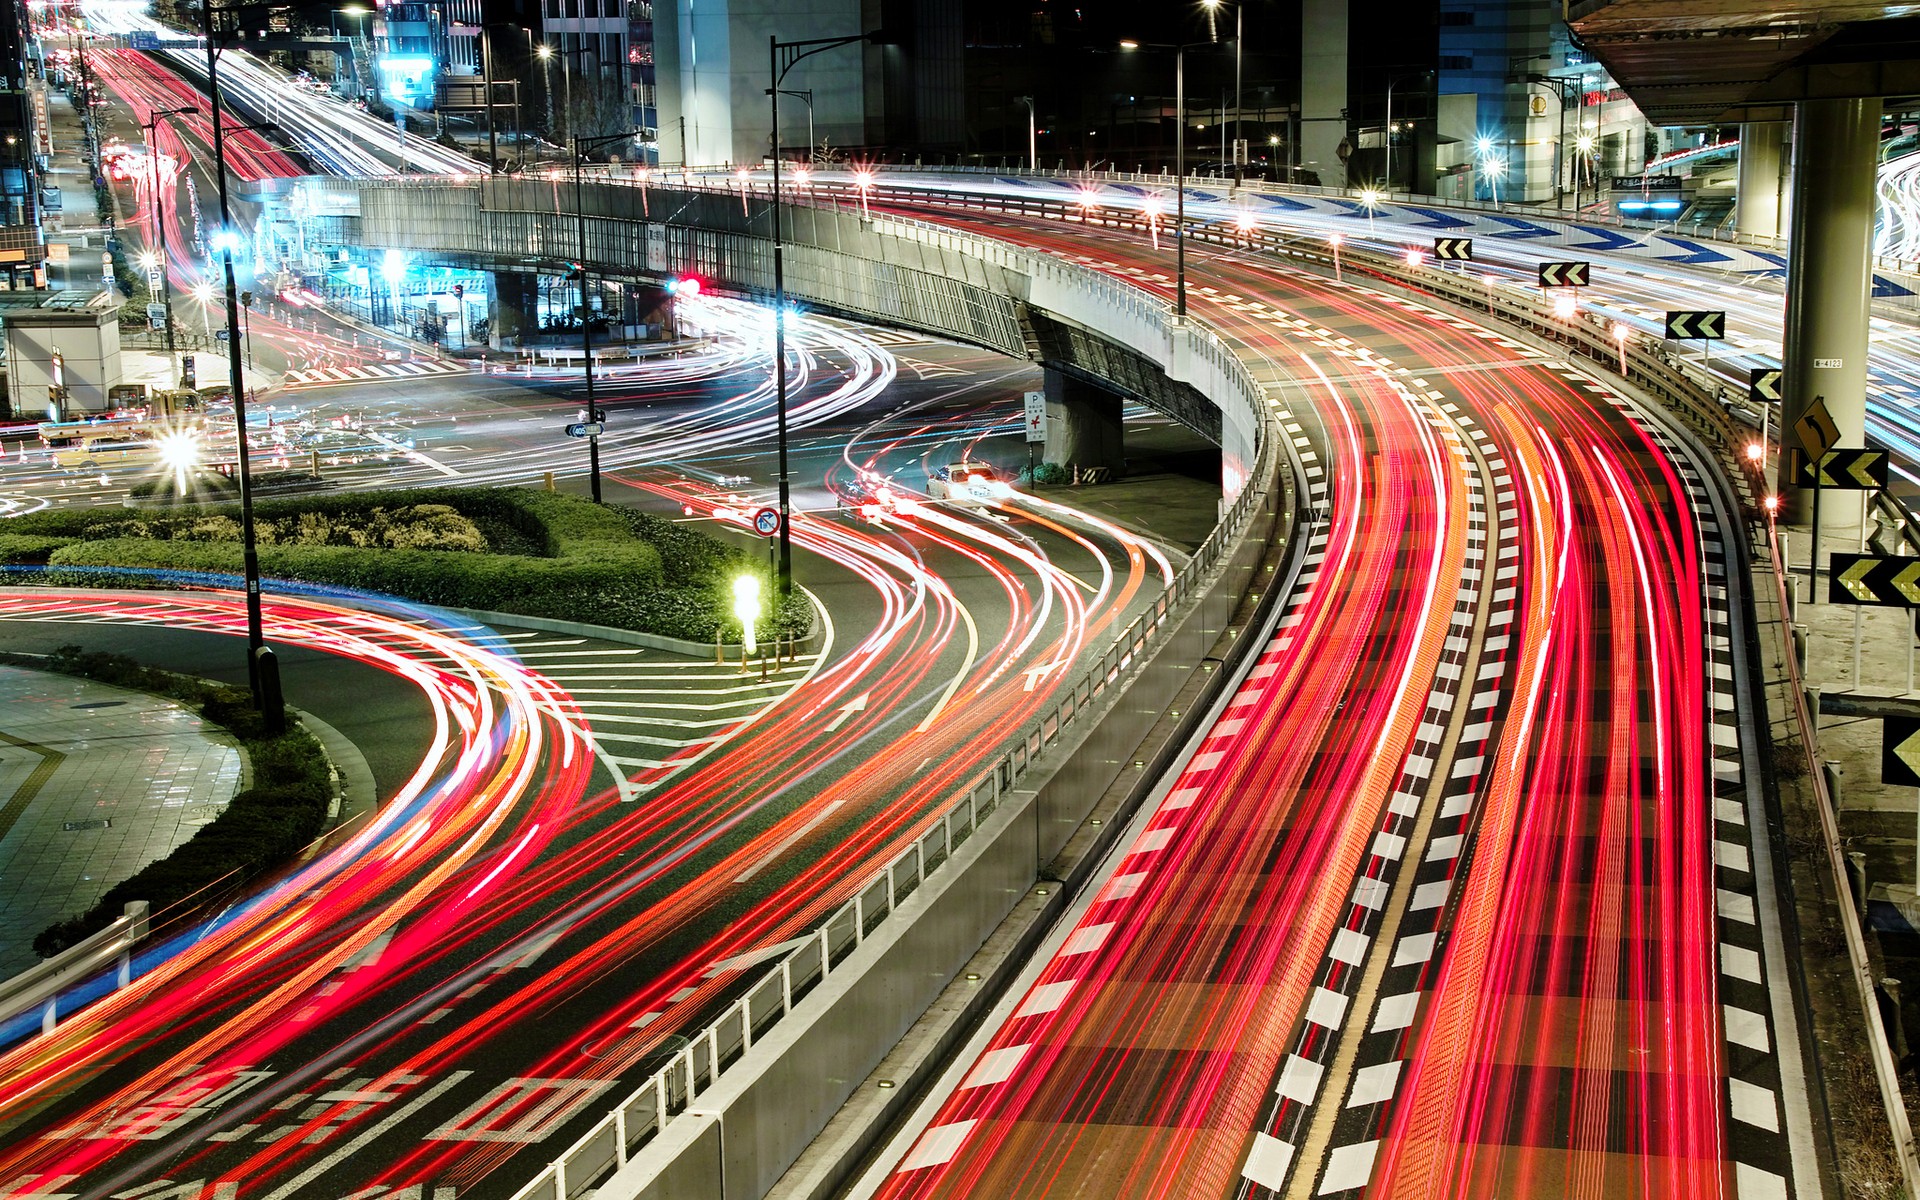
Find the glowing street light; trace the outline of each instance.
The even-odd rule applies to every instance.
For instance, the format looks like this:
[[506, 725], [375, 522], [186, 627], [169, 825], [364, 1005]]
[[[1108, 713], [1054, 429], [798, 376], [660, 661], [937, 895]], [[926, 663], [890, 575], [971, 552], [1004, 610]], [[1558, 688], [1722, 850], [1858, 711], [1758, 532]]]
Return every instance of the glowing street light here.
[[1624, 377], [1628, 374], [1627, 361], [1627, 349], [1631, 331], [1625, 323], [1615, 321], [1610, 330], [1618, 348], [1620, 373]]
[[1576, 311], [1576, 303], [1573, 297], [1569, 295], [1560, 295], [1555, 298], [1553, 305], [1553, 311], [1555, 316], [1560, 319], [1565, 320], [1573, 318]]
[[863, 219], [870, 219], [869, 192], [874, 185], [876, 173], [869, 168], [859, 168], [854, 171], [853, 178], [861, 200]]
[[1151, 240], [1156, 253], [1159, 249], [1158, 236], [1158, 230], [1160, 218], [1164, 210], [1163, 201], [1157, 196], [1148, 196], [1143, 203], [1143, 209], [1148, 219]]
[[1341, 282], [1341, 260], [1340, 251], [1343, 241], [1342, 236], [1337, 232], [1329, 235], [1328, 239], [1332, 250], [1336, 278], [1336, 282]]
[[1423, 264], [1424, 256], [1422, 252], [1417, 249], [1409, 249], [1404, 256], [1409, 267], [1417, 269]]
[[734, 579], [734, 616], [742, 622], [743, 634], [742, 672], [746, 670], [748, 656], [755, 652], [757, 648], [755, 625], [760, 613], [760, 581], [756, 576], [744, 575]]

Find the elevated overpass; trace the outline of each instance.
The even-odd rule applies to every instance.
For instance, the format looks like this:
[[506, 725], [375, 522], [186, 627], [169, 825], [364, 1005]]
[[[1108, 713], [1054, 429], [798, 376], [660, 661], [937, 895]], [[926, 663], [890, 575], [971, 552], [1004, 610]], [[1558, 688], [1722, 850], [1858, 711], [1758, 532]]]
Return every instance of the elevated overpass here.
[[[1148, 291], [1059, 259], [912, 220], [820, 207], [788, 207], [784, 220], [785, 286], [791, 301], [812, 309], [936, 334], [1035, 362], [1046, 368], [1050, 416], [1048, 460], [1086, 467], [1117, 466], [1118, 397], [1139, 401], [1188, 426], [1221, 448], [1224, 499], [1236, 498], [1258, 458], [1268, 422], [1268, 388], [1207, 329], [1179, 321]], [[570, 179], [479, 178], [462, 181], [311, 178], [292, 182], [284, 200], [309, 248], [352, 247], [510, 273], [579, 262], [581, 241]], [[589, 179], [581, 188], [587, 272], [598, 277], [638, 281], [690, 273], [724, 290], [764, 296], [773, 292], [769, 205], [763, 197]]]

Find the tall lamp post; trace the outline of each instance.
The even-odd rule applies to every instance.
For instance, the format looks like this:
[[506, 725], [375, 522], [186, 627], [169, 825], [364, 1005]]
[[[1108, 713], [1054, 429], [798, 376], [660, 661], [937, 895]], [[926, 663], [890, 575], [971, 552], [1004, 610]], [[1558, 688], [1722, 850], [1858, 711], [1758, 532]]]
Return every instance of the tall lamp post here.
[[[1238, 149], [1243, 135], [1242, 111], [1243, 99], [1242, 76], [1243, 54], [1243, 4], [1235, 2], [1231, 4], [1235, 17], [1234, 46], [1235, 79], [1233, 133], [1235, 152], [1233, 156], [1233, 186], [1237, 188], [1244, 184], [1244, 163]], [[1217, 42], [1218, 38], [1214, 23], [1218, 10], [1226, 0], [1201, 0], [1208, 13], [1210, 40]]]
[[[597, 46], [583, 46], [555, 51], [550, 45], [542, 44], [536, 52], [542, 60], [557, 56], [561, 57], [563, 64], [563, 115], [566, 134], [570, 137], [574, 129], [574, 118], [571, 95], [571, 61], [577, 57], [594, 56], [596, 68], [593, 78], [598, 86], [600, 61]], [[557, 125], [554, 132], [558, 132]]]
[[[638, 128], [610, 135], [588, 139], [573, 138], [574, 196], [576, 210], [579, 260], [577, 264], [587, 415], [588, 423], [599, 423], [601, 415], [594, 398], [591, 327], [591, 312], [587, 288], [587, 257], [586, 226], [583, 203], [582, 168], [586, 154], [598, 147], [634, 138], [640, 135]], [[602, 502], [602, 496], [597, 433], [588, 437], [592, 500], [597, 504]]]
[[1153, 44], [1124, 39], [1120, 44], [1121, 49], [1129, 51], [1141, 49], [1172, 50], [1176, 53], [1176, 210], [1174, 232], [1176, 251], [1176, 317], [1183, 322], [1187, 314], [1184, 236], [1184, 208], [1185, 178], [1184, 139], [1185, 125], [1184, 56], [1189, 47], [1215, 45], [1215, 41], [1175, 44]]
[[790, 528], [790, 495], [785, 332], [785, 298], [780, 198], [781, 156], [779, 152], [779, 101], [785, 76], [800, 61], [827, 50], [858, 43], [881, 44], [885, 37], [884, 31], [876, 30], [863, 34], [830, 38], [783, 41], [769, 34], [770, 64], [771, 148], [772, 152], [771, 226], [773, 247], [774, 301], [774, 369], [776, 388], [778, 455], [778, 495], [780, 518], [777, 576], [778, 597], [784, 600], [792, 591], [792, 570]]
[[142, 123], [147, 149], [153, 196], [153, 212], [159, 255], [158, 269], [161, 276], [164, 330], [166, 350], [173, 363], [173, 376], [176, 387], [180, 382], [180, 365], [178, 361], [171, 300], [170, 274], [166, 238], [166, 227], [162, 209], [157, 151], [154, 144], [157, 127], [167, 117], [199, 113], [198, 106], [188, 105], [170, 109], [152, 111], [147, 121]]
[[240, 493], [244, 575], [247, 613], [249, 682], [254, 704], [270, 730], [276, 733], [285, 726], [277, 659], [264, 640], [260, 576], [252, 498], [247, 432], [247, 407], [233, 250], [237, 237], [232, 229], [217, 67], [219, 52], [214, 26], [214, 15], [232, 10], [203, 2], [201, 13], [206, 49], [208, 94], [214, 134], [215, 165], [221, 224], [219, 242], [222, 258], [227, 318], [230, 387], [236, 431], [236, 470]]
[[1016, 103], [1024, 104], [1029, 109], [1029, 171], [1037, 173], [1037, 113], [1034, 98], [1030, 96], [1019, 96], [1014, 98]]

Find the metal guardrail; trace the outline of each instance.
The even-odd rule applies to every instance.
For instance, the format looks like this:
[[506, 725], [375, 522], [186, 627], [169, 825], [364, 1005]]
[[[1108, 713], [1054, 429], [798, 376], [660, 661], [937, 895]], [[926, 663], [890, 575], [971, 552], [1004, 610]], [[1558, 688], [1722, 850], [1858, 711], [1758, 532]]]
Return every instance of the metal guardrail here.
[[[570, 1200], [622, 1167], [749, 1052], [756, 1041], [784, 1019], [972, 838], [1041, 755], [1075, 722], [1098, 711], [1125, 686], [1128, 677], [1232, 552], [1232, 546], [1266, 491], [1258, 484], [1275, 470], [1277, 437], [1261, 436], [1253, 474], [1220, 523], [1175, 576], [1171, 586], [1117, 636], [1086, 671], [1065, 689], [1064, 697], [1020, 734], [1014, 745], [972, 779], [913, 844], [860, 884], [806, 941], [750, 987], [660, 1069], [514, 1195], [514, 1200]], [[1195, 348], [1216, 355], [1255, 412], [1264, 406], [1264, 391], [1211, 330], [1173, 324], [1167, 309], [1146, 297], [1176, 336], [1205, 333]]]
[[59, 1021], [57, 1005], [60, 992], [78, 979], [87, 978], [108, 965], [118, 964], [113, 990], [127, 987], [131, 981], [131, 949], [149, 933], [149, 907], [146, 901], [127, 902], [122, 914], [101, 930], [73, 946], [0, 983], [0, 1026], [36, 1008], [42, 1009], [42, 1035], [53, 1032]]
[[[1868, 1035], [1868, 1050], [1888, 1121], [1906, 1197], [1920, 1196], [1920, 1157], [1899, 1079], [1899, 1071], [1881, 1015], [1876, 990], [1878, 980], [1867, 951], [1858, 909], [1852, 901], [1852, 886], [1836, 814], [1837, 809], [1818, 750], [1818, 723], [1807, 703], [1799, 650], [1788, 630], [1788, 649], [1785, 655], [1791, 711], [1800, 732], [1804, 760], [1818, 811], [1822, 853], [1832, 880], [1843, 938]], [[1768, 562], [1782, 621], [1789, 620], [1791, 582], [1770, 521], [1767, 526]]]

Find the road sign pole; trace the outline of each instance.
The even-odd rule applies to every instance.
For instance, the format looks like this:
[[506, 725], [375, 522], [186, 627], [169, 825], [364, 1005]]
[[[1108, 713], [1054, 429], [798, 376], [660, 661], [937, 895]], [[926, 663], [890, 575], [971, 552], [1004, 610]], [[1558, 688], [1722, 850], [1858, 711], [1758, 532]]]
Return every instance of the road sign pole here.
[[1821, 466], [1815, 458], [1813, 491], [1812, 520], [1810, 532], [1810, 554], [1809, 559], [1810, 581], [1809, 603], [1816, 605], [1820, 603], [1818, 594], [1820, 569], [1819, 551], [1820, 547]]
[[1913, 609], [1913, 624], [1909, 631], [1909, 644], [1907, 658], [1907, 676], [1905, 694], [1911, 694], [1914, 689], [1914, 670], [1915, 656], [1914, 651], [1916, 638], [1920, 638], [1920, 609]]

